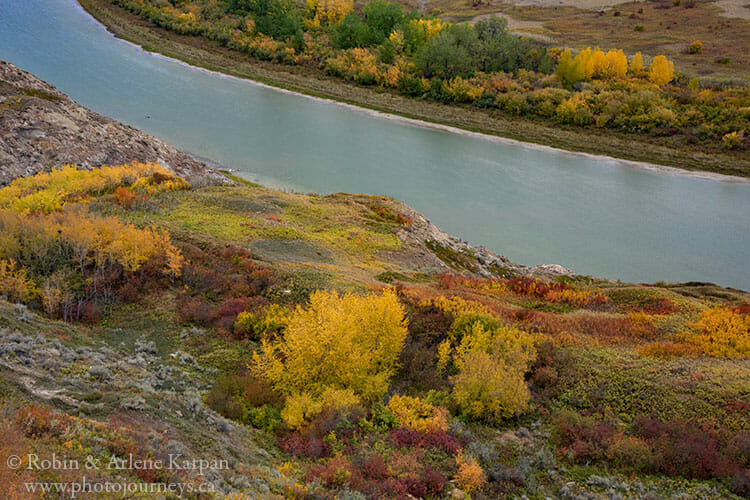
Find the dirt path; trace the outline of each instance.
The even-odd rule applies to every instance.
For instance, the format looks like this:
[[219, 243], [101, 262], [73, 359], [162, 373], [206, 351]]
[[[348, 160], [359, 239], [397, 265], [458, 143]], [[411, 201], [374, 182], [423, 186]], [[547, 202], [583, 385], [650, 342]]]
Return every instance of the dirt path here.
[[627, 3], [627, 0], [513, 0], [512, 3], [521, 6], [538, 6], [545, 7], [566, 6], [570, 6], [588, 10], [599, 10], [611, 7], [618, 4]]
[[480, 20], [494, 16], [502, 17], [506, 19], [508, 29], [513, 30], [520, 30], [532, 28], [542, 28], [542, 22], [538, 21], [530, 21], [520, 20], [513, 18], [508, 15], [501, 12], [494, 12], [492, 13], [482, 14], [471, 19], [470, 23], [474, 24]]

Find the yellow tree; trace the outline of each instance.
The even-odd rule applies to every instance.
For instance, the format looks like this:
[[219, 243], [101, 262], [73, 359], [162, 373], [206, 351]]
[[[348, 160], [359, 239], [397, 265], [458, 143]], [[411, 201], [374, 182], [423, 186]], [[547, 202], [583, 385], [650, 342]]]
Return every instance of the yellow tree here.
[[640, 51], [635, 53], [631, 59], [630, 63], [629, 68], [630, 73], [634, 76], [639, 76], [643, 72], [644, 68], [642, 53]]
[[323, 24], [336, 24], [354, 10], [353, 0], [307, 0], [305, 5], [312, 18], [311, 27], [317, 27]]
[[254, 354], [252, 368], [282, 393], [289, 394], [309, 392], [317, 396], [329, 388], [351, 391], [364, 400], [374, 400], [386, 392], [407, 332], [403, 309], [393, 291], [387, 291], [380, 295], [361, 296], [350, 294], [340, 295], [336, 292], [317, 291], [310, 295], [309, 308], [298, 307], [291, 317], [287, 327], [278, 341], [263, 341], [260, 353]]
[[452, 378], [453, 388], [452, 396], [463, 412], [475, 418], [497, 420], [510, 417], [523, 411], [527, 406], [530, 394], [523, 377], [536, 355], [532, 337], [514, 327], [502, 326], [487, 331], [479, 321], [472, 326], [471, 332], [463, 337], [453, 357], [453, 363], [459, 373]]
[[674, 76], [674, 64], [662, 55], [660, 55], [655, 57], [649, 69], [649, 80], [658, 85], [664, 85], [670, 82]]

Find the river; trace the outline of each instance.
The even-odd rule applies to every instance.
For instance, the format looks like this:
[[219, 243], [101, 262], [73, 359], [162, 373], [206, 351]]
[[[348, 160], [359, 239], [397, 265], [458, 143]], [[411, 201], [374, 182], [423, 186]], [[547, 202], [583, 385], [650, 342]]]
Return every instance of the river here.
[[446, 231], [476, 244], [481, 244], [522, 264], [558, 263], [580, 273], [636, 282], [673, 281], [709, 281], [750, 290], [750, 183], [718, 181], [634, 167], [626, 162], [498, 141], [410, 124], [383, 116], [203, 71], [144, 51], [110, 35], [72, 0], [1, 0], [0, 5], [0, 59], [7, 60], [49, 82], [86, 107], [153, 134], [179, 148], [212, 159], [238, 171], [244, 177], [274, 187], [322, 193], [342, 191], [387, 195], [408, 203]]

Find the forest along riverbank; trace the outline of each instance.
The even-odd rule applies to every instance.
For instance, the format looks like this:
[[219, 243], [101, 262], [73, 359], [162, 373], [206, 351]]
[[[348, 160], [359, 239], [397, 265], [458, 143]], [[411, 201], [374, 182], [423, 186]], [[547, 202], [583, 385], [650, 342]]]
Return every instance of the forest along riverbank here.
[[582, 128], [518, 116], [514, 117], [492, 114], [472, 106], [445, 105], [437, 102], [405, 97], [396, 92], [380, 88], [366, 88], [326, 75], [323, 71], [307, 67], [282, 65], [258, 60], [238, 52], [217, 46], [199, 37], [181, 35], [160, 28], [112, 4], [107, 0], [77, 0], [80, 5], [115, 35], [151, 51], [181, 60], [195, 66], [261, 82], [273, 86], [410, 118], [456, 127], [461, 129], [564, 149], [674, 167], [687, 170], [713, 172], [727, 175], [750, 176], [750, 160], [741, 156], [719, 152], [705, 153], [692, 146], [676, 147], [655, 137], [621, 133], [611, 129]]

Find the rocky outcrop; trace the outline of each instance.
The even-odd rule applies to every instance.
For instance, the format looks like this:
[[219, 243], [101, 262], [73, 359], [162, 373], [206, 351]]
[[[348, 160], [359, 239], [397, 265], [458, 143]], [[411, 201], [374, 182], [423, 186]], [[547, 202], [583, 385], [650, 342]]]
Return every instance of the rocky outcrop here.
[[387, 255], [387, 261], [400, 264], [403, 268], [428, 273], [438, 273], [445, 272], [489, 278], [507, 278], [525, 276], [544, 278], [554, 278], [560, 276], [574, 276], [573, 272], [560, 265], [554, 264], [545, 264], [534, 266], [525, 266], [510, 261], [507, 257], [498, 255], [485, 247], [472, 245], [441, 230], [431, 222], [422, 214], [403, 203], [383, 196], [356, 194], [337, 194], [348, 198], [350, 202], [369, 207], [386, 207], [391, 213], [400, 214], [408, 223], [400, 225], [395, 233], [403, 243], [403, 248], [398, 251], [381, 252]]
[[134, 161], [160, 163], [196, 186], [233, 183], [227, 177], [199, 161], [163, 142], [138, 130], [97, 114], [79, 105], [52, 86], [9, 63], [0, 61], [0, 187], [18, 177], [30, 175], [69, 163], [85, 168], [128, 163]]
[[405, 214], [412, 222], [400, 230], [398, 234], [401, 240], [408, 244], [414, 244], [426, 246], [443, 264], [455, 271], [464, 272], [490, 278], [495, 277], [528, 276], [556, 277], [562, 275], [572, 276], [573, 272], [559, 265], [553, 264], [546, 264], [530, 267], [511, 262], [507, 257], [498, 255], [483, 246], [475, 246], [448, 234], [441, 230], [418, 212], [405, 205], [401, 204], [400, 211]]

